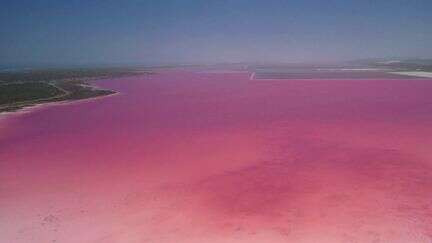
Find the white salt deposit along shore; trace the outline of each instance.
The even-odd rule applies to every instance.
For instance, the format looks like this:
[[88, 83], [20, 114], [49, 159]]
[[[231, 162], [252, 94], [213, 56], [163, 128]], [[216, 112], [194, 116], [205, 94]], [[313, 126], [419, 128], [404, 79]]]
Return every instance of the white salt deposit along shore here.
[[404, 75], [409, 76], [421, 77], [428, 78], [432, 78], [432, 72], [418, 71], [408, 71], [404, 72], [392, 72], [392, 74]]

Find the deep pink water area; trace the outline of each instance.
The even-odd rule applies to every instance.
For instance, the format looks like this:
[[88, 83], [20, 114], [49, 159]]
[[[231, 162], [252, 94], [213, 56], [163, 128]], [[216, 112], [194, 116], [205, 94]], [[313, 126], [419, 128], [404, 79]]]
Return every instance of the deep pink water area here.
[[176, 70], [129, 78], [97, 81], [97, 85], [119, 91], [118, 95], [91, 100], [36, 108], [28, 112], [9, 115], [0, 119], [0, 242], [79, 242], [83, 243], [152, 242], [301, 242], [432, 242], [432, 80], [250, 80], [248, 73], [224, 73]]

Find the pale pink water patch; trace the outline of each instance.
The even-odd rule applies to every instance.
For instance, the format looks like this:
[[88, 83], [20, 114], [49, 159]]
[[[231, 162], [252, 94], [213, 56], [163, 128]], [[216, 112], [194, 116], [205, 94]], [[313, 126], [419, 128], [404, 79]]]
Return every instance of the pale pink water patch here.
[[432, 144], [432, 80], [250, 80], [248, 73], [194, 72], [190, 71], [161, 71], [156, 74], [130, 78], [97, 81], [97, 85], [119, 91], [119, 95], [91, 101], [46, 107], [27, 113], [8, 117], [0, 121], [0, 238], [2, 242], [254, 242], [430, 242], [432, 235], [432, 154], [429, 150]]

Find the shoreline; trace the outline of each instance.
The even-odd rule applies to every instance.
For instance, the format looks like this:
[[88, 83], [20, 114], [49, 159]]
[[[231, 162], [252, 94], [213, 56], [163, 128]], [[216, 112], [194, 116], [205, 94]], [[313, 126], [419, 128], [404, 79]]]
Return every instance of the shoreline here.
[[91, 102], [100, 99], [113, 96], [120, 95], [121, 93], [117, 91], [112, 91], [115, 93], [105, 95], [92, 97], [88, 98], [80, 99], [73, 100], [73, 99], [69, 100], [55, 101], [42, 103], [38, 103], [20, 108], [16, 110], [12, 111], [6, 111], [0, 112], [0, 122], [8, 118], [15, 116], [19, 116], [31, 113], [35, 111], [39, 110], [53, 106], [59, 106], [76, 104], [81, 103]]
[[[0, 111], [0, 122], [10, 117], [23, 115], [42, 109], [47, 108], [51, 106], [55, 106], [75, 104], [83, 102], [88, 102], [103, 98], [122, 94], [118, 91], [103, 88], [99, 85], [95, 84], [96, 82], [106, 80], [106, 78], [102, 78], [100, 79], [95, 79], [89, 80], [90, 84], [87, 84], [94, 90], [101, 90], [113, 92], [113, 93], [102, 95], [95, 96], [86, 98], [78, 99], [55, 100], [47, 100], [43, 102], [25, 105], [14, 110], [9, 111], [5, 110], [6, 111]], [[56, 98], [51, 98], [54, 99]]]
[[[48, 106], [48, 105], [69, 103], [78, 101], [91, 100], [96, 98], [100, 98], [113, 95], [118, 93], [118, 91], [104, 88], [96, 83], [100, 81], [139, 76], [147, 74], [147, 72], [140, 73], [135, 73], [123, 74], [118, 76], [114, 75], [102, 75], [98, 77], [94, 77], [74, 78], [70, 79], [71, 83], [66, 82], [65, 85], [70, 86], [67, 90], [62, 85], [64, 80], [68, 80], [67, 78], [39, 81], [34, 81], [48, 84], [63, 92], [63, 94], [61, 94], [45, 98], [38, 98], [16, 102], [6, 103], [0, 106], [0, 119], [1, 119], [12, 114], [20, 114], [29, 112], [32, 109]], [[7, 85], [13, 83], [23, 83], [20, 81], [16, 82], [6, 83], [3, 85]], [[61, 83], [61, 85], [57, 85], [57, 81]], [[89, 93], [89, 91], [93, 92], [95, 93]], [[76, 80], [79, 83], [75, 83]]]
[[[0, 111], [0, 121], [5, 119], [14, 115], [21, 115], [29, 113], [34, 111], [38, 109], [42, 109], [46, 107], [53, 106], [62, 105], [75, 104], [79, 102], [85, 102], [121, 94], [121, 92], [114, 90], [104, 88], [97, 84], [96, 83], [100, 81], [117, 79], [140, 76], [146, 73], [138, 75], [131, 75], [119, 77], [114, 77], [110, 78], [108, 77], [92, 78], [87, 80], [87, 84], [92, 87], [93, 90], [97, 90], [113, 92], [109, 94], [100, 95], [86, 98], [78, 99], [54, 100], [47, 100], [43, 102], [25, 105], [16, 109], [8, 111]], [[51, 99], [55, 99], [53, 96]]]
[[313, 77], [309, 78], [293, 78], [289, 77], [275, 78], [257, 78], [257, 72], [251, 72], [249, 76], [249, 80], [254, 81], [265, 81], [296, 80], [300, 81], [321, 80], [328, 81], [351, 80], [365, 81], [372, 80], [382, 81], [403, 80], [428, 80], [432, 79], [432, 72], [389, 72], [389, 74], [394, 74], [400, 77], [388, 77], [390, 78], [383, 77], [371, 78], [367, 77], [351, 78], [317, 78]]
[[432, 72], [418, 71], [407, 71], [403, 72], [391, 72], [394, 74], [405, 76], [415, 77], [426, 78], [424, 79], [432, 78]]

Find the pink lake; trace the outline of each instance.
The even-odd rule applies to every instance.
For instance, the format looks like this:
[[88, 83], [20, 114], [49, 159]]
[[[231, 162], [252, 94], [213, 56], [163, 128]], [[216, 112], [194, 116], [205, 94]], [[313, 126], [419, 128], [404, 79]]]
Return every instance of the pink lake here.
[[118, 91], [117, 95], [91, 100], [46, 106], [0, 117], [0, 242], [120, 243], [270, 242], [325, 243], [432, 242], [432, 80], [418, 79], [372, 80], [250, 80], [247, 72], [205, 72], [189, 70], [170, 70], [137, 77], [98, 81], [97, 85]]

